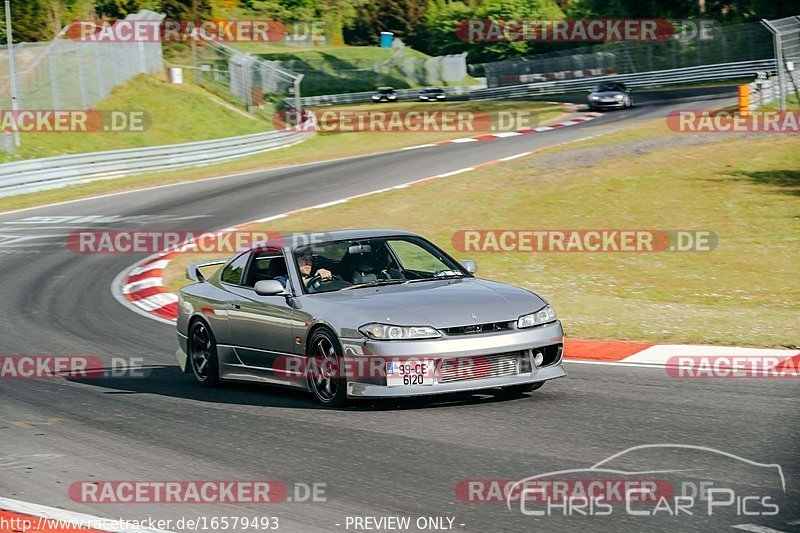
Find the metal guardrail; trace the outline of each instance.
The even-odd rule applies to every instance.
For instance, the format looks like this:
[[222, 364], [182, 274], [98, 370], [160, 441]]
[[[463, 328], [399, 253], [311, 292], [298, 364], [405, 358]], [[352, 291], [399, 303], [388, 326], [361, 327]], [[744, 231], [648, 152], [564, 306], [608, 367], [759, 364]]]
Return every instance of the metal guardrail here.
[[98, 179], [118, 178], [140, 173], [203, 166], [227, 161], [294, 144], [314, 135], [314, 128], [308, 128], [307, 122], [300, 126], [289, 129], [213, 140], [161, 146], [107, 151], [20, 161], [0, 165], [0, 197], [51, 189]]
[[[449, 96], [464, 96], [472, 100], [482, 100], [569, 93], [588, 90], [600, 82], [608, 80], [620, 81], [633, 88], [640, 87], [662, 86], [731, 79], [755, 76], [760, 71], [775, 73], [777, 67], [774, 58], [733, 63], [727, 63], [639, 73], [590, 76], [569, 79], [535, 82], [491, 88], [475, 86], [442, 87]], [[375, 91], [308, 97], [301, 98], [303, 106], [312, 106], [369, 102]], [[417, 98], [422, 88], [397, 90], [398, 100]]]
[[506, 98], [539, 95], [561, 94], [589, 90], [598, 83], [604, 81], [620, 81], [633, 88], [673, 85], [741, 78], [756, 75], [758, 71], [776, 72], [776, 63], [774, 59], [719, 64], [649, 72], [600, 76], [530, 83], [517, 85], [474, 90], [470, 94], [470, 99], [477, 100], [483, 99]]
[[[303, 97], [300, 99], [302, 107], [312, 106], [358, 103], [369, 102], [376, 91], [369, 91], [365, 92], [347, 93], [340, 94], [316, 96], [312, 97]], [[481, 86], [447, 86], [441, 87], [448, 96], [468, 96], [472, 90]], [[397, 89], [398, 99], [415, 99], [424, 88], [416, 88], [414, 89]], [[292, 105], [291, 100], [284, 100], [288, 105]]]

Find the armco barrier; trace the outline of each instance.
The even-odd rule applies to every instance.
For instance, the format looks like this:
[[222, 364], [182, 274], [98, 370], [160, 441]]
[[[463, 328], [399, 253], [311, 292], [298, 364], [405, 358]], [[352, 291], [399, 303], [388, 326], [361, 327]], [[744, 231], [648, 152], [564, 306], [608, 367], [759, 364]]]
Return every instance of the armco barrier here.
[[144, 148], [126, 149], [20, 161], [0, 165], [0, 197], [61, 187], [99, 178], [107, 179], [154, 171], [170, 170], [214, 164], [252, 155], [297, 143], [313, 135], [314, 128], [298, 128], [204, 141]]
[[695, 83], [709, 81], [721, 81], [740, 78], [754, 77], [761, 71], [776, 72], [776, 64], [774, 59], [761, 60], [719, 64], [658, 71], [617, 75], [596, 76], [540, 82], [475, 90], [470, 93], [470, 99], [474, 100], [560, 94], [589, 90], [598, 83], [604, 81], [619, 81], [632, 88], [664, 86]]
[[[667, 70], [615, 75], [577, 77], [569, 79], [536, 82], [491, 88], [475, 86], [444, 87], [445, 92], [450, 96], [464, 96], [472, 100], [487, 100], [501, 98], [554, 95], [589, 90], [599, 82], [608, 80], [620, 81], [633, 88], [662, 86], [694, 83], [708, 81], [721, 81], [740, 78], [754, 77], [761, 71], [774, 73], [776, 69], [775, 59], [759, 60], [718, 64]], [[312, 106], [369, 102], [374, 92], [360, 92], [301, 98], [303, 106]], [[398, 100], [415, 99], [422, 89], [397, 90]]]

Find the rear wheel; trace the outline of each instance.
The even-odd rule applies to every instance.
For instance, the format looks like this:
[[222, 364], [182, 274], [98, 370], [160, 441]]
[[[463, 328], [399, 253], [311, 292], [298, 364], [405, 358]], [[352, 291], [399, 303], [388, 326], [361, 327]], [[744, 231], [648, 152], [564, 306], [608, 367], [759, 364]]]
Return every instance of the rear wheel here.
[[214, 387], [219, 385], [219, 366], [215, 340], [212, 333], [205, 323], [198, 321], [192, 324], [189, 334], [189, 355], [192, 372], [197, 382], [204, 387]]
[[346, 379], [343, 375], [344, 366], [338, 342], [333, 334], [325, 329], [318, 329], [312, 336], [309, 342], [309, 358], [310, 368], [308, 377], [310, 390], [314, 393], [318, 401], [323, 405], [329, 407], [339, 407], [345, 404], [347, 400]]

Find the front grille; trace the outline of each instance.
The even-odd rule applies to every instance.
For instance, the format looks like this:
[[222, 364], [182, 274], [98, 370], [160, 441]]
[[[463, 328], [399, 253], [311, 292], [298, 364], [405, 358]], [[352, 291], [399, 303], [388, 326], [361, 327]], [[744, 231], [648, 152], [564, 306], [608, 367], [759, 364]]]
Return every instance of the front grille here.
[[451, 358], [442, 360], [440, 371], [439, 382], [444, 383], [487, 378], [516, 375], [518, 371], [518, 360], [519, 352], [513, 352], [483, 356], [475, 356]]
[[486, 333], [511, 329], [513, 322], [497, 322], [493, 323], [473, 324], [447, 328], [443, 328], [443, 330], [446, 334], [451, 336], [475, 334]]

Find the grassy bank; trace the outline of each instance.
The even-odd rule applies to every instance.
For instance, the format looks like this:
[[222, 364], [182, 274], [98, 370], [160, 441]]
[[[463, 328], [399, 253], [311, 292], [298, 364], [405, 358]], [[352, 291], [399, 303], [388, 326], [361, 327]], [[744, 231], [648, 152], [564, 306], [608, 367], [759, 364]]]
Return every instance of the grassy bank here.
[[272, 122], [253, 118], [224, 105], [219, 98], [187, 81], [184, 85], [170, 84], [162, 78], [148, 75], [140, 75], [128, 83], [113, 90], [110, 96], [97, 105], [97, 110], [144, 110], [151, 120], [150, 128], [140, 132], [59, 132], [21, 133], [21, 146], [12, 154], [0, 153], [0, 162], [99, 151], [162, 145], [205, 140], [261, 132], [272, 129]]

